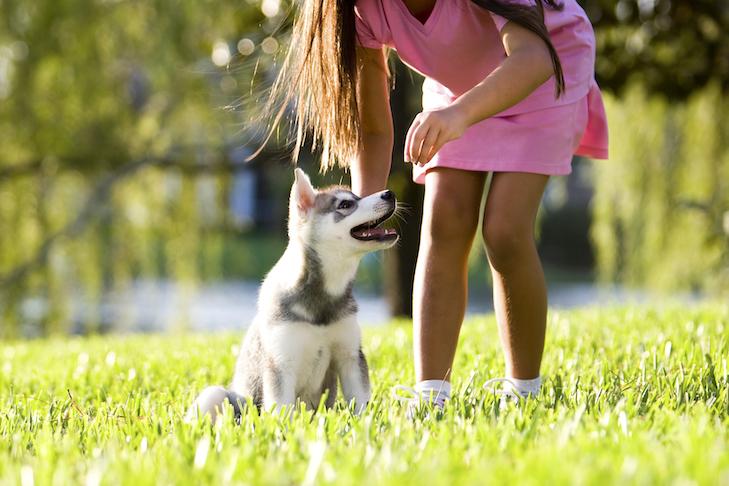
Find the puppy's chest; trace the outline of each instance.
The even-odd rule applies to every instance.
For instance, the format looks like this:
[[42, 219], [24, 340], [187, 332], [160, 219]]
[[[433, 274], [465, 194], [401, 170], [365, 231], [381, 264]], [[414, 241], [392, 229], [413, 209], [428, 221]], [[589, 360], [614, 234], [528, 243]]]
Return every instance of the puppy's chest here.
[[343, 318], [354, 314], [357, 309], [350, 287], [340, 296], [332, 296], [317, 286], [310, 286], [281, 296], [278, 302], [275, 318], [283, 320], [305, 322], [317, 326], [325, 326], [332, 325]]
[[296, 367], [295, 374], [300, 382], [317, 381], [324, 376], [332, 361], [339, 354], [358, 349], [359, 334], [353, 321], [339, 321], [327, 326], [318, 326], [303, 322], [294, 323], [290, 322], [280, 323], [276, 328], [275, 337], [271, 336], [277, 342], [273, 345], [284, 355], [282, 361], [290, 366]]
[[340, 343], [340, 336], [329, 327], [325, 328], [318, 327], [307, 324], [291, 326], [297, 328], [294, 332], [288, 333], [281, 338], [287, 341], [283, 346], [291, 354], [285, 358], [290, 366], [295, 367], [294, 372], [297, 383], [297, 390], [302, 393], [318, 391], [337, 351], [344, 343]]
[[[356, 313], [357, 307], [352, 294], [352, 276], [347, 272], [334, 275], [325, 271], [319, 256], [313, 249], [306, 249], [303, 258], [303, 266], [295, 284], [288, 288], [285, 284], [275, 290], [271, 296], [270, 304], [267, 308], [270, 318], [275, 321], [304, 322], [317, 326], [329, 326]], [[274, 281], [286, 281], [284, 271], [288, 270], [282, 265], [271, 277]], [[331, 289], [332, 284], [336, 290]]]
[[312, 363], [326, 360], [335, 352], [337, 347], [346, 346], [350, 338], [341, 329], [340, 325], [318, 326], [304, 322], [294, 323], [283, 323], [284, 332], [277, 333], [280, 347], [287, 350], [291, 361], [301, 363]]

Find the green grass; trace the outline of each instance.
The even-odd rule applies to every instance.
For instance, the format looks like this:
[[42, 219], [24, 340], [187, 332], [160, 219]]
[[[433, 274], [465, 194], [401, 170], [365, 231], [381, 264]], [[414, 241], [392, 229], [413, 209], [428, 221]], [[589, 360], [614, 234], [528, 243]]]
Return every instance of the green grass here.
[[365, 415], [355, 418], [344, 407], [314, 415], [302, 411], [290, 422], [277, 417], [248, 412], [238, 427], [228, 419], [215, 426], [182, 424], [181, 415], [202, 386], [229, 381], [241, 335], [144, 335], [45, 340], [2, 344], [0, 357], [0, 484], [62, 484], [304, 484], [567, 484], [729, 484], [729, 305], [707, 305], [690, 309], [656, 309], [634, 308], [551, 313], [544, 371], [546, 382], [539, 399], [500, 412], [495, 397], [481, 390], [481, 383], [504, 372], [493, 317], [471, 319], [464, 327], [454, 375], [455, 396], [442, 420], [406, 420], [401, 406], [390, 398], [391, 386], [412, 381], [410, 323], [403, 322], [365, 331], [365, 348], [371, 363], [375, 397]]

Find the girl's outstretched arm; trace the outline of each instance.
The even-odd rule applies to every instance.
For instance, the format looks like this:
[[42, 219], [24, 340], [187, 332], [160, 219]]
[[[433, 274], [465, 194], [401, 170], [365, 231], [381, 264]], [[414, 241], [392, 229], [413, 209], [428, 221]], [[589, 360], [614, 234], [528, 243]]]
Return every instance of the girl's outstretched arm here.
[[545, 43], [537, 35], [513, 22], [508, 22], [501, 31], [501, 38], [508, 57], [481, 82], [461, 96], [448, 107], [421, 113], [416, 117], [408, 132], [405, 145], [405, 161], [421, 164], [426, 164], [444, 144], [461, 136], [468, 127], [509, 108], [525, 98], [554, 74], [551, 58]]
[[389, 101], [388, 71], [384, 49], [372, 49], [357, 47], [357, 60], [359, 72], [357, 90], [357, 97], [361, 123], [361, 144], [356, 158], [351, 164], [352, 191], [361, 197], [385, 189], [390, 169], [393, 146], [393, 123]]

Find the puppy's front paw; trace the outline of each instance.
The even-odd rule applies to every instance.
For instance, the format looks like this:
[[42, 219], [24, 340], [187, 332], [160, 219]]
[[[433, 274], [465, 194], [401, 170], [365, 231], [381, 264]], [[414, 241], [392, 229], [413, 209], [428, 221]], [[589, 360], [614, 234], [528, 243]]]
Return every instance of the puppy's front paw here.
[[364, 397], [359, 399], [354, 399], [349, 403], [349, 407], [356, 416], [362, 415], [366, 409], [369, 401], [369, 397]]
[[222, 407], [228, 395], [228, 391], [224, 388], [220, 386], [209, 386], [200, 393], [190, 408], [188, 409], [183, 421], [188, 424], [196, 422], [198, 418], [208, 414], [211, 423], [215, 423], [216, 418], [222, 411]]

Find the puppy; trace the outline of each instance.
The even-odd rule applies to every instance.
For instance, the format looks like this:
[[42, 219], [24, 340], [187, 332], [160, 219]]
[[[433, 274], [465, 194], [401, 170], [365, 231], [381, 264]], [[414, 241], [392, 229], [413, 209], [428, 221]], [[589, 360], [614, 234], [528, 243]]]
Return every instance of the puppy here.
[[256, 315], [243, 341], [230, 389], [219, 386], [207, 387], [197, 398], [187, 414], [188, 421], [207, 413], [213, 422], [226, 402], [231, 404], [237, 417], [248, 398], [257, 406], [268, 410], [284, 408], [290, 410], [298, 400], [315, 409], [326, 394], [326, 406], [331, 408], [336, 398], [338, 381], [345, 401], [354, 404], [357, 414], [363, 410], [370, 398], [370, 387], [367, 361], [361, 347], [361, 333], [356, 318], [357, 306], [351, 290], [360, 259], [369, 252], [392, 247], [399, 239], [397, 231], [379, 226], [393, 215], [396, 209], [396, 198], [391, 191], [383, 191], [361, 199], [343, 186], [316, 191], [305, 173], [297, 168], [289, 202], [288, 245], [283, 255], [263, 281], [260, 291]]

